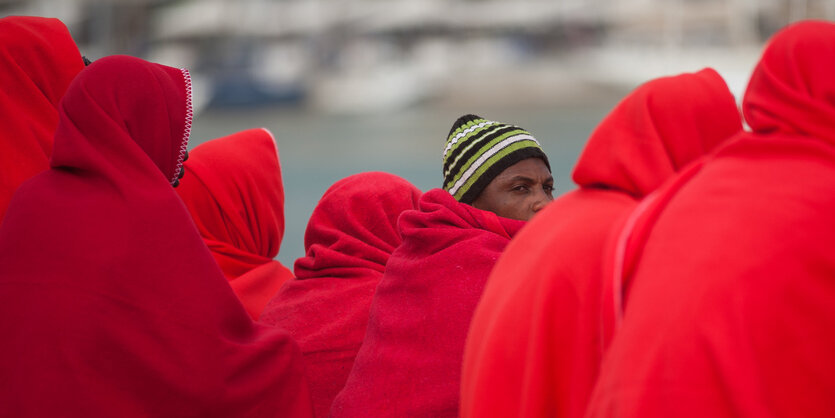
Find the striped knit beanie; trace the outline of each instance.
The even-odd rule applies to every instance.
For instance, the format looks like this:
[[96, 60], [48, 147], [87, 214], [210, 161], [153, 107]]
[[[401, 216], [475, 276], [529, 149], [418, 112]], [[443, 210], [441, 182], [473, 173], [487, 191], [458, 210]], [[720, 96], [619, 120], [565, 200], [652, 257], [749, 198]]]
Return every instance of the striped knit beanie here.
[[450, 130], [443, 155], [444, 184], [443, 188], [461, 202], [471, 204], [495, 177], [507, 168], [527, 158], [539, 158], [543, 160], [550, 171], [549, 162], [538, 141], [528, 132], [518, 127], [484, 119], [475, 115], [469, 114], [459, 118]]

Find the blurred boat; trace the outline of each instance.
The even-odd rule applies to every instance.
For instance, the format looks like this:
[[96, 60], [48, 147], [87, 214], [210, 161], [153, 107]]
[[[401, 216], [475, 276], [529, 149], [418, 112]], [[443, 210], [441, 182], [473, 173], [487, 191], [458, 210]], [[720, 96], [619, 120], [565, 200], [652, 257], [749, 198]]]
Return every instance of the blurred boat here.
[[713, 67], [723, 74], [734, 93], [740, 95], [765, 39], [778, 28], [801, 18], [835, 19], [835, 0], [358, 0], [181, 0], [174, 2], [154, 0], [0, 0], [0, 12], [56, 16], [67, 22], [85, 54], [95, 57], [116, 53], [134, 55], [170, 65], [189, 68], [201, 88], [196, 98], [204, 106], [233, 107], [285, 105], [336, 113], [374, 113], [400, 109], [422, 103], [481, 106], [495, 102], [512, 105], [572, 103], [611, 88], [616, 95], [654, 77]]

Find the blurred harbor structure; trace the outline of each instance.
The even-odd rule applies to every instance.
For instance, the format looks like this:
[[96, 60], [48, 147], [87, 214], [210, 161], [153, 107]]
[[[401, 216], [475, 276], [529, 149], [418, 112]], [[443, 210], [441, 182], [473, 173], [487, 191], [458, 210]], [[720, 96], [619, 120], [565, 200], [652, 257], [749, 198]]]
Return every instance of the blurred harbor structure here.
[[59, 17], [69, 26], [85, 54], [93, 58], [116, 53], [128, 54], [175, 66], [190, 68], [201, 85], [203, 103], [218, 106], [247, 106], [278, 103], [337, 113], [377, 113], [422, 103], [438, 104], [501, 102], [510, 105], [531, 105], [594, 100], [596, 95], [628, 90], [653, 77], [712, 66], [725, 76], [733, 91], [739, 96], [764, 40], [779, 27], [803, 18], [835, 19], [835, 0], [275, 0], [0, 0], [0, 14], [26, 14]]

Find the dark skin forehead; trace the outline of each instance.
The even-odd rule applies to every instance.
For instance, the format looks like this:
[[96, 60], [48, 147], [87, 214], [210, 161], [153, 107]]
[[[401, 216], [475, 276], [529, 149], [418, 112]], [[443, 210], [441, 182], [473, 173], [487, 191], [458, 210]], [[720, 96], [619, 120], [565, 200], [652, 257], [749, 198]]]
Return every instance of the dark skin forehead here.
[[500, 216], [512, 219], [523, 220], [528, 220], [546, 204], [552, 200], [553, 178], [544, 161], [538, 158], [528, 158], [509, 167], [493, 179], [472, 204], [476, 208], [493, 212]]

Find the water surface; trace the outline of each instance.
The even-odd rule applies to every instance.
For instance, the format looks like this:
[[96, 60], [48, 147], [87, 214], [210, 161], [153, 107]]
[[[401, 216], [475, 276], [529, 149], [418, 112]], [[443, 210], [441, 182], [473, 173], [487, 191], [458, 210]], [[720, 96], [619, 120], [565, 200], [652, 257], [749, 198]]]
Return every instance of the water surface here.
[[417, 107], [379, 115], [333, 115], [278, 108], [259, 108], [223, 110], [210, 108], [195, 118], [190, 148], [207, 140], [250, 128], [265, 127], [272, 131], [278, 143], [286, 195], [286, 231], [278, 259], [288, 266], [304, 254], [303, 238], [306, 224], [317, 202], [328, 187], [338, 180], [352, 174], [369, 171], [385, 171], [405, 178], [424, 191], [441, 186], [441, 155], [447, 134], [456, 117], [471, 112], [489, 119], [515, 124], [528, 130], [539, 140], [549, 158], [555, 180], [555, 195], [565, 193], [573, 187], [570, 177], [571, 170], [590, 132], [614, 104], [613, 102], [588, 105], [506, 109], [484, 106], [469, 109]]

